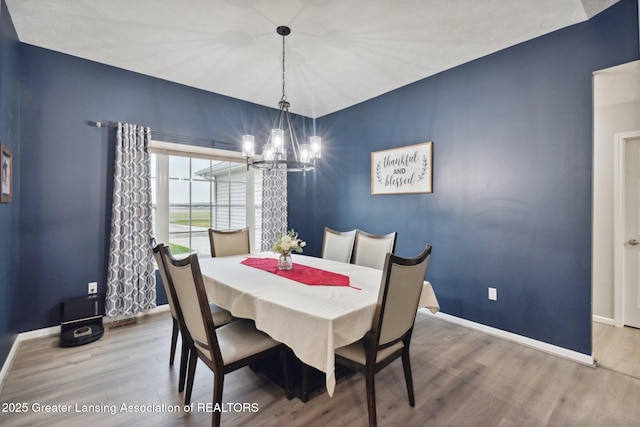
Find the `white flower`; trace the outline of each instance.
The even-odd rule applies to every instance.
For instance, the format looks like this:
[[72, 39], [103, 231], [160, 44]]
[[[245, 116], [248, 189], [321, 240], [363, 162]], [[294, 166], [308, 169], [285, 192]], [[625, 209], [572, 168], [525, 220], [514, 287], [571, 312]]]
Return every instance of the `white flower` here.
[[287, 254], [293, 251], [300, 253], [304, 251], [302, 249], [307, 243], [298, 238], [298, 234], [293, 230], [289, 230], [281, 235], [274, 245], [272, 249], [274, 253]]

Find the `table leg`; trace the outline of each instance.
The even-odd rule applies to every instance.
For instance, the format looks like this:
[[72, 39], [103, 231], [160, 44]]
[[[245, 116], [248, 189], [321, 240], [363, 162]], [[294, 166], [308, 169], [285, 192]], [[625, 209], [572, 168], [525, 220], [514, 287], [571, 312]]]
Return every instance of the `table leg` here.
[[301, 401], [306, 403], [309, 398], [309, 366], [303, 363], [301, 365], [301, 384], [300, 397]]

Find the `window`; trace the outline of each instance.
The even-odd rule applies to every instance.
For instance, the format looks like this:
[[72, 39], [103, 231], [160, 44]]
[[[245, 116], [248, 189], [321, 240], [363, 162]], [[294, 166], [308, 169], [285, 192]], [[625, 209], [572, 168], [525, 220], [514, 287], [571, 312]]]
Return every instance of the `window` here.
[[151, 146], [151, 161], [153, 217], [154, 236], [158, 242], [168, 242], [172, 254], [197, 253], [203, 255], [210, 255], [208, 228], [227, 230], [250, 227], [252, 248], [259, 251], [261, 246], [262, 198], [262, 173], [253, 169], [247, 170], [246, 162], [239, 153], [166, 143], [161, 143], [154, 141]]

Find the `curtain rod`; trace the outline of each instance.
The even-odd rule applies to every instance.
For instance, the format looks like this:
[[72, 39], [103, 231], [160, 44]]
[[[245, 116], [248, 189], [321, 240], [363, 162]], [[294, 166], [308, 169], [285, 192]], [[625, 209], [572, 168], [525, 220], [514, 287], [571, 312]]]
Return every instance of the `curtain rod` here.
[[[219, 144], [225, 145], [236, 146], [239, 144], [237, 144], [221, 141], [199, 137], [190, 136], [158, 131], [151, 130], [152, 135], [169, 137], [170, 138], [187, 139], [185, 140], [200, 141], [210, 142], [214, 145]], [[117, 129], [117, 124], [113, 122], [102, 122], [98, 121], [94, 122], [88, 121], [89, 125], [94, 126], [100, 128], [106, 128]]]

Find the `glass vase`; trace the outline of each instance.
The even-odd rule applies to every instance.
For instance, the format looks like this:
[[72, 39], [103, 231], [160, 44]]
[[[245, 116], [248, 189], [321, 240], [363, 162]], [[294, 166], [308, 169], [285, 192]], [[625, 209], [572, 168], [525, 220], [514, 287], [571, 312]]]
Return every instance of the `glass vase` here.
[[278, 261], [278, 269], [281, 270], [291, 270], [293, 266], [291, 255], [288, 253], [284, 254], [281, 254]]

